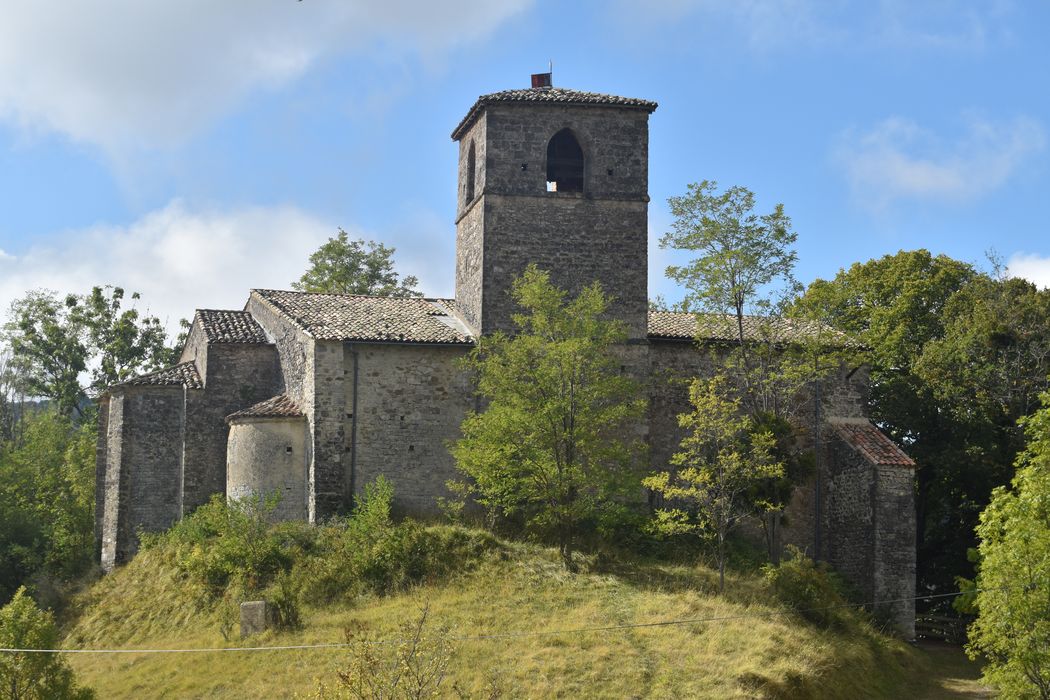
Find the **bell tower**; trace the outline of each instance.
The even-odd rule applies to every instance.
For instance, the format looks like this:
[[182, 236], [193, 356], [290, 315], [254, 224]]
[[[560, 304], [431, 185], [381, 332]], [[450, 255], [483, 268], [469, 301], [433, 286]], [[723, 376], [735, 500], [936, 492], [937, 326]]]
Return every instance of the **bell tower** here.
[[480, 97], [451, 135], [460, 144], [456, 226], [457, 231], [456, 302], [461, 314], [479, 335], [512, 328], [511, 315], [517, 311], [509, 292], [513, 281], [531, 262], [550, 273], [552, 282], [573, 294], [596, 280], [613, 299], [609, 314], [627, 323], [631, 340], [642, 341], [646, 338], [647, 307], [648, 116], [657, 108], [656, 102], [552, 87], [534, 79], [533, 83], [547, 86], [505, 91]]

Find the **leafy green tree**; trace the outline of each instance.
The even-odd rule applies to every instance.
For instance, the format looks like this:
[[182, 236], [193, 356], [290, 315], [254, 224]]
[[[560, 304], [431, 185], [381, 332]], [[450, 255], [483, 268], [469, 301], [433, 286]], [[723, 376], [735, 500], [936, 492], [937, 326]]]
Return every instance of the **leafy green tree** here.
[[918, 579], [920, 590], [950, 590], [957, 575], [969, 575], [972, 569], [965, 552], [975, 545], [974, 526], [994, 487], [1008, 483], [1023, 439], [1015, 421], [1034, 410], [1038, 393], [1045, 388], [1050, 367], [1050, 292], [1039, 291], [1025, 281], [990, 276], [965, 263], [917, 249], [853, 265], [829, 281], [814, 281], [798, 304], [800, 311], [822, 319], [860, 340], [867, 348], [872, 380], [869, 409], [871, 417], [917, 461]]
[[[818, 323], [786, 317], [787, 305], [801, 289], [792, 275], [797, 258], [794, 248], [797, 237], [781, 203], [765, 216], [755, 212], [755, 195], [745, 187], [731, 187], [719, 193], [715, 182], [706, 181], [689, 185], [686, 195], [668, 199], [674, 219], [672, 230], [661, 239], [661, 246], [694, 252], [697, 256], [686, 265], [668, 267], [666, 275], [684, 286], [687, 294], [674, 310], [698, 312], [698, 333], [706, 337], [714, 334], [735, 336], [736, 341], [730, 353], [720, 347], [714, 360], [724, 370], [723, 377], [734, 386], [748, 415], [776, 435], [776, 455], [786, 466], [779, 478], [755, 484], [755, 494], [761, 493], [768, 506], [762, 518], [771, 561], [780, 558], [777, 531], [794, 486], [811, 472], [812, 460], [799, 436], [812, 427], [801, 423], [810, 406], [806, 389], [848, 360], [856, 351], [840, 336]], [[666, 303], [659, 297], [651, 304], [657, 308]]]
[[418, 281], [414, 276], [399, 277], [394, 268], [393, 257], [395, 249], [374, 241], [350, 240], [346, 231], [340, 228], [337, 236], [331, 238], [309, 257], [310, 266], [298, 281], [291, 284], [293, 288], [305, 292], [403, 297], [417, 297], [422, 295], [416, 288]]
[[1050, 698], [1050, 391], [1042, 395], [1043, 408], [1022, 422], [1030, 442], [1018, 461], [1018, 469], [1011, 488], [999, 487], [993, 493], [989, 506], [981, 515], [978, 529], [980, 566], [976, 581], [975, 605], [979, 616], [970, 629], [968, 651], [975, 658], [981, 654], [988, 660], [983, 672], [985, 679], [999, 687], [1004, 698]]
[[671, 462], [678, 470], [658, 473], [642, 480], [646, 487], [662, 495], [671, 506], [657, 509], [654, 525], [659, 532], [670, 535], [689, 534], [715, 542], [719, 574], [720, 592], [724, 592], [727, 537], [744, 517], [768, 505], [754, 499], [755, 487], [762, 482], [784, 476], [784, 464], [774, 458], [775, 439], [770, 432], [757, 430], [753, 419], [744, 412], [739, 399], [730, 397], [733, 392], [724, 377], [718, 376], [711, 379], [695, 379], [690, 387], [691, 412], [679, 416], [679, 424], [688, 431], [681, 444], [681, 450], [673, 455]]
[[85, 570], [93, 559], [95, 440], [95, 423], [91, 421], [74, 426], [68, 418], [51, 411], [27, 417], [21, 438], [0, 447], [0, 595], [0, 600], [5, 600], [20, 585], [39, 573], [62, 579], [73, 577]]
[[646, 407], [638, 383], [621, 372], [615, 346], [627, 339], [623, 324], [603, 318], [610, 302], [597, 283], [585, 288], [575, 299], [567, 300], [565, 292], [551, 285], [548, 274], [532, 266], [513, 284], [512, 295], [524, 312], [513, 317], [519, 333], [512, 337], [500, 333], [481, 339], [468, 362], [477, 373], [479, 394], [488, 404], [483, 411], [469, 414], [462, 424], [463, 437], [451, 446], [459, 470], [470, 479], [470, 487], [478, 502], [495, 514], [523, 518], [528, 532], [555, 539], [566, 566], [572, 568], [572, 555], [582, 523], [598, 519], [604, 510], [636, 494], [643, 444], [635, 428]]
[[763, 215], [754, 212], [755, 202], [754, 194], [746, 188], [734, 185], [719, 194], [716, 182], [706, 180], [688, 185], [686, 195], [668, 198], [673, 219], [672, 230], [661, 238], [660, 247], [696, 252], [697, 256], [687, 264], [668, 266], [666, 275], [686, 288], [682, 309], [727, 316], [734, 322], [743, 368], [741, 375], [749, 402], [753, 400], [754, 380], [745, 324], [747, 314], [768, 315], [776, 310], [778, 293], [790, 297], [798, 286], [792, 274], [798, 256], [793, 249], [797, 237], [782, 204], [777, 204], [771, 213]]
[[[166, 334], [157, 317], [141, 314], [134, 308], [122, 309], [125, 292], [120, 287], [95, 287], [86, 295], [71, 294], [61, 298], [54, 292], [39, 290], [30, 292], [12, 304], [4, 331], [4, 338], [10, 347], [12, 364], [22, 384], [19, 388], [27, 395], [47, 398], [55, 402], [61, 414], [82, 417], [88, 396], [144, 371], [159, 369], [173, 362], [175, 351], [165, 346]], [[87, 387], [82, 385], [82, 377], [90, 370], [91, 379]], [[132, 294], [132, 300], [139, 300], [139, 294]]]
[[[87, 700], [94, 697], [93, 691], [76, 686], [73, 673], [58, 654], [22, 652], [0, 654], [0, 691], [13, 700]], [[58, 643], [58, 633], [51, 614], [38, 608], [23, 588], [19, 588], [10, 602], [0, 610], [0, 647], [11, 649], [55, 649]]]

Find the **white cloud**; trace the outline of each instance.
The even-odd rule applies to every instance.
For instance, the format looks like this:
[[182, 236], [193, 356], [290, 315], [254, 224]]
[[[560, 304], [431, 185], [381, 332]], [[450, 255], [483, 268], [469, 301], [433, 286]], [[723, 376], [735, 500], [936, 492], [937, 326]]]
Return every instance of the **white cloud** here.
[[1015, 253], [1008, 260], [1006, 269], [1008, 276], [1024, 278], [1042, 288], [1050, 288], [1050, 256], [1041, 256], [1037, 254]]
[[181, 317], [191, 317], [195, 308], [242, 308], [251, 288], [286, 288], [305, 271], [308, 255], [337, 230], [335, 225], [293, 207], [255, 207], [229, 211], [193, 212], [177, 200], [127, 226], [101, 226], [67, 232], [29, 249], [24, 255], [0, 257], [0, 307], [5, 313], [10, 303], [30, 289], [47, 288], [63, 293], [84, 293], [94, 285], [111, 284], [142, 293], [141, 309], [147, 307], [174, 332]]
[[648, 0], [641, 4], [634, 0], [620, 0], [619, 8], [633, 26], [648, 23], [678, 23], [687, 16], [696, 15], [709, 22], [727, 25], [740, 35], [752, 49], [798, 49], [800, 45], [809, 47], [827, 45], [882, 49], [982, 50], [993, 40], [1008, 38], [1005, 20], [1013, 8], [1010, 0], [926, 0], [918, 4], [912, 0], [749, 0]]
[[1044, 149], [1046, 139], [1043, 128], [1036, 120], [1023, 117], [999, 124], [984, 120], [971, 118], [962, 137], [951, 143], [910, 120], [895, 117], [885, 120], [866, 132], [851, 130], [841, 136], [833, 156], [845, 171], [855, 196], [861, 203], [876, 210], [883, 209], [901, 199], [912, 199], [957, 201], [976, 198], [995, 190], [1011, 178], [1032, 154]]
[[388, 0], [384, 2], [349, 2], [345, 0], [179, 0], [175, 2], [143, 2], [139, 0], [94, 0], [82, 2], [41, 1], [8, 4], [0, 22], [0, 116], [26, 128], [59, 131], [78, 141], [97, 144], [111, 152], [176, 144], [227, 111], [254, 90], [278, 87], [299, 76], [321, 58], [345, 52], [381, 51], [385, 55], [418, 52], [433, 54], [482, 36], [528, 5], [532, 0], [431, 2], [423, 0]]

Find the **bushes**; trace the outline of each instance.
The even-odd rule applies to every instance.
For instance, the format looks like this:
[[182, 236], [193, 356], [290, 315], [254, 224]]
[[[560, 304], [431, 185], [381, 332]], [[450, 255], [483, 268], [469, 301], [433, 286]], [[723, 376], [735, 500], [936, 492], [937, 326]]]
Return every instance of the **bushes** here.
[[311, 602], [326, 602], [367, 593], [387, 594], [425, 580], [443, 577], [472, 560], [494, 545], [495, 540], [488, 535], [456, 528], [426, 528], [411, 519], [396, 523], [391, 518], [392, 487], [381, 475], [374, 483], [366, 485], [364, 495], [350, 516], [342, 522], [334, 523], [320, 531], [317, 556], [306, 559], [303, 566], [296, 571]]
[[[90, 690], [77, 687], [73, 674], [59, 654], [33, 653], [0, 653], [0, 687], [9, 697], [30, 700], [87, 700], [95, 696]], [[53, 649], [57, 646], [58, 634], [51, 614], [37, 608], [24, 587], [20, 587], [10, 602], [0, 610], [0, 647], [27, 649]]]
[[825, 562], [815, 562], [797, 548], [789, 545], [789, 558], [777, 566], [767, 565], [763, 567], [764, 576], [772, 591], [781, 602], [808, 621], [828, 628], [843, 629], [849, 626], [852, 619], [849, 604], [843, 593], [843, 585]]
[[412, 520], [395, 522], [390, 514], [394, 491], [388, 481], [381, 477], [365, 487], [365, 492], [350, 516], [316, 527], [300, 522], [269, 523], [275, 502], [250, 499], [228, 503], [219, 495], [161, 535], [143, 535], [143, 547], [157, 550], [173, 567], [202, 588], [208, 598], [227, 607], [228, 627], [233, 624], [235, 606], [244, 600], [263, 597], [273, 605], [279, 627], [298, 627], [302, 602], [324, 603], [370, 593], [380, 595], [404, 589], [419, 582], [440, 578], [467, 567], [495, 545], [495, 539], [488, 534], [454, 527], [427, 528]]

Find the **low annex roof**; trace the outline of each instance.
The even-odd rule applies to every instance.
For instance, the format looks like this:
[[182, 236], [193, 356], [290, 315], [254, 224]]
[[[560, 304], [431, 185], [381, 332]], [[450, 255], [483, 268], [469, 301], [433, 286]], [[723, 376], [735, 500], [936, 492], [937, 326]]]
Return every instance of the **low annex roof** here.
[[249, 344], [269, 342], [263, 330], [248, 311], [229, 310], [197, 309], [194, 322], [199, 321], [209, 343], [222, 344], [242, 343]]
[[474, 340], [469, 330], [454, 314], [454, 301], [445, 299], [403, 298], [351, 295], [324, 294], [271, 290], [251, 290], [253, 294], [266, 301], [311, 336], [320, 340], [346, 340], [443, 344], [471, 344]]
[[864, 421], [832, 422], [835, 432], [849, 445], [861, 453], [867, 460], [876, 465], [901, 466], [915, 466], [915, 462], [898, 446], [871, 423], [865, 420]]
[[303, 412], [295, 401], [286, 394], [280, 394], [250, 407], [233, 413], [226, 417], [227, 422], [239, 419], [252, 418], [292, 418], [305, 416]]
[[191, 389], [203, 389], [203, 384], [194, 361], [187, 361], [164, 369], [139, 376], [116, 385], [116, 387], [125, 386], [176, 386], [181, 385]]
[[636, 98], [631, 98], [605, 94], [581, 91], [557, 87], [512, 89], [480, 96], [451, 134], [452, 140], [458, 140], [470, 125], [487, 105], [499, 103], [517, 102], [544, 103], [579, 106], [610, 105], [642, 109], [652, 113], [657, 107], [657, 102]]

